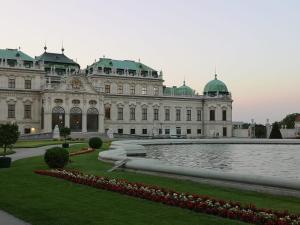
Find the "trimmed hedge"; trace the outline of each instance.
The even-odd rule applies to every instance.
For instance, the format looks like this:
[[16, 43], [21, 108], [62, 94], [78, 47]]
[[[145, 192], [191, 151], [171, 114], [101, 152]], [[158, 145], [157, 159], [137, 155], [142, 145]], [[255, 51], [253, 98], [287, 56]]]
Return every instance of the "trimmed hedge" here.
[[102, 138], [97, 137], [93, 137], [89, 139], [89, 146], [94, 149], [100, 149], [103, 143], [104, 142], [100, 139]]
[[69, 153], [66, 149], [59, 147], [54, 147], [47, 150], [44, 156], [44, 159], [47, 165], [51, 168], [64, 168], [64, 166], [66, 166], [69, 161]]

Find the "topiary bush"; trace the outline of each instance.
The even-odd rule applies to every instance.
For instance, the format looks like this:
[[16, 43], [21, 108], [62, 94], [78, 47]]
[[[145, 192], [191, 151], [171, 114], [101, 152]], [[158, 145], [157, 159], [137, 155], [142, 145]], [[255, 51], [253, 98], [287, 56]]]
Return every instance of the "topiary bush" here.
[[47, 150], [44, 156], [44, 159], [47, 165], [51, 168], [62, 168], [67, 165], [67, 164], [69, 161], [69, 153], [66, 149], [59, 147], [54, 147]]
[[268, 138], [273, 139], [282, 139], [282, 135], [280, 131], [279, 125], [276, 121], [273, 125], [272, 130], [270, 134], [270, 137]]
[[101, 148], [101, 147], [103, 143], [104, 142], [100, 139], [102, 138], [97, 137], [93, 137], [89, 139], [89, 146], [92, 148], [97, 149]]

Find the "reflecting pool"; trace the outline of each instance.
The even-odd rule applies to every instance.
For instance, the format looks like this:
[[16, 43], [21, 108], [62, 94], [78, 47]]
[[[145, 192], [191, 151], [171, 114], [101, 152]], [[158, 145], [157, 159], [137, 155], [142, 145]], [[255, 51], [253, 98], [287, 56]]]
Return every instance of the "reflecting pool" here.
[[147, 150], [147, 158], [152, 158], [157, 159], [167, 164], [188, 167], [201, 168], [216, 171], [228, 172], [242, 174], [246, 174], [268, 176], [272, 176], [286, 178], [300, 179], [300, 145], [281, 145], [233, 144], [181, 144], [179, 145], [155, 145], [145, 146]]

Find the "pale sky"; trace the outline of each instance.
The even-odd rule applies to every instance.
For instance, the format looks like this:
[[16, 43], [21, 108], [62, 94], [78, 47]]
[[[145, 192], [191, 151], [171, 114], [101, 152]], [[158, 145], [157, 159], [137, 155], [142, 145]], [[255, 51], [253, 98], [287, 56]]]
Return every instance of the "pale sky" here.
[[21, 45], [21, 50], [33, 57], [42, 54], [45, 41], [49, 52], [59, 52], [63, 41], [65, 53], [70, 58], [76, 59], [82, 68], [104, 55], [109, 58], [138, 60], [155, 69], [163, 71], [166, 86], [181, 85], [185, 76], [186, 83], [198, 92], [202, 94], [205, 84], [214, 77], [214, 71], [216, 66], [219, 79], [226, 83], [233, 96], [233, 121], [240, 121], [249, 122], [253, 117], [256, 121], [264, 123], [267, 118], [273, 121], [282, 119], [286, 114], [300, 111], [300, 1], [262, 0], [208, 0], [204, 1], [196, 0], [148, 0], [111, 0], [107, 1], [77, 0], [55, 0], [47, 1], [43, 0], [9, 1], [0, 0], [0, 48], [16, 48]]

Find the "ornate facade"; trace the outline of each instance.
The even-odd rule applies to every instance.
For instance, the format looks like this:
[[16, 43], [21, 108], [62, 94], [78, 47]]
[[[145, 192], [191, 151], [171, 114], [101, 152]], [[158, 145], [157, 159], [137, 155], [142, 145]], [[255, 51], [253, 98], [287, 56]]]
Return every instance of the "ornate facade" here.
[[163, 74], [139, 62], [127, 60], [117, 60], [102, 58], [82, 71], [77, 63], [66, 56], [63, 48], [61, 54], [55, 53], [49, 53], [45, 46], [45, 51], [41, 56], [33, 58], [16, 49], [0, 49], [0, 123], [13, 122], [18, 123], [21, 134], [32, 133], [47, 133], [52, 132], [55, 125], [71, 127], [72, 132], [93, 132], [104, 133], [110, 128], [114, 133], [152, 136], [163, 135], [167, 136], [180, 135], [191, 137], [232, 137], [232, 98], [225, 84], [216, 77], [205, 86], [203, 95], [199, 95], [192, 89], [185, 84], [179, 87], [164, 87]]

